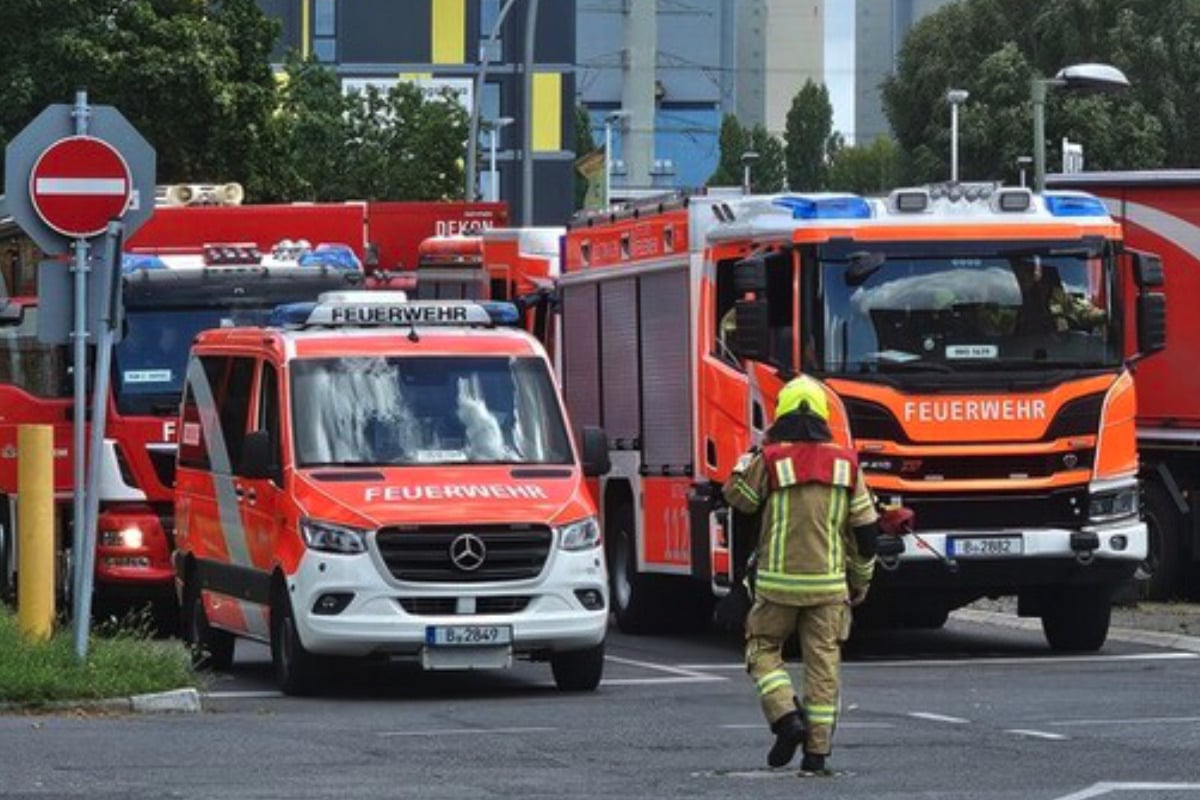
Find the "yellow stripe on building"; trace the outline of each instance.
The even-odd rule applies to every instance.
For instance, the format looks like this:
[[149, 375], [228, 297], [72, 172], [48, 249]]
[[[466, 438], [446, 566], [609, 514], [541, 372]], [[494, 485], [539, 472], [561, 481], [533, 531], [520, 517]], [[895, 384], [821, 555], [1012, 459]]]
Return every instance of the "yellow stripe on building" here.
[[311, 0], [300, 0], [301, 14], [301, 39], [300, 43], [301, 57], [306, 60], [311, 56], [311, 10], [310, 6]]
[[435, 64], [465, 64], [465, 45], [466, 15], [465, 0], [431, 0], [431, 62]]
[[562, 149], [562, 75], [557, 72], [541, 72], [533, 74], [532, 109], [533, 116], [532, 149], [536, 152], [559, 151]]

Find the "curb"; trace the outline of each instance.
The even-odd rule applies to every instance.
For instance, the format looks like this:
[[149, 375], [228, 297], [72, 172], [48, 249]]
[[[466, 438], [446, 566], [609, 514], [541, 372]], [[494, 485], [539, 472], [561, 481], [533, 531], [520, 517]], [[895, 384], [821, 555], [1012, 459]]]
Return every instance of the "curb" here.
[[[1179, 634], [1115, 627], [1110, 629], [1108, 639], [1116, 641], [1148, 645], [1200, 654], [1200, 637]], [[950, 613], [950, 618], [965, 622], [984, 624], [1030, 631], [1041, 631], [1041, 624], [1039, 620], [1031, 618], [1021, 618], [1009, 613], [994, 612], [969, 609], [958, 609]]]
[[67, 701], [57, 701], [39, 704], [0, 702], [0, 713], [11, 712], [33, 712], [82, 711], [147, 714], [160, 713], [198, 713], [203, 710], [200, 693], [193, 687], [164, 692], [103, 699]]

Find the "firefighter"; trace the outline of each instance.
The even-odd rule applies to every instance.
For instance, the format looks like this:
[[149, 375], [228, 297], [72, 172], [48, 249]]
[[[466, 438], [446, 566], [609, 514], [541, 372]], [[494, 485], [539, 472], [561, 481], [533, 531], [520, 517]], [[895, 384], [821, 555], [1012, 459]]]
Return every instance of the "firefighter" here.
[[[789, 382], [779, 393], [775, 420], [763, 448], [741, 456], [722, 492], [730, 505], [747, 515], [764, 508], [753, 578], [754, 602], [746, 621], [746, 663], [775, 740], [767, 756], [770, 767], [786, 766], [803, 744], [802, 774], [825, 774], [838, 709], [840, 646], [848, 637], [850, 608], [865, 600], [874, 569], [875, 541], [879, 532], [874, 501], [865, 484], [854, 453], [831, 442], [828, 401], [821, 384], [804, 375]], [[799, 636], [804, 666], [803, 699], [797, 700], [782, 658], [783, 643], [795, 631]]]

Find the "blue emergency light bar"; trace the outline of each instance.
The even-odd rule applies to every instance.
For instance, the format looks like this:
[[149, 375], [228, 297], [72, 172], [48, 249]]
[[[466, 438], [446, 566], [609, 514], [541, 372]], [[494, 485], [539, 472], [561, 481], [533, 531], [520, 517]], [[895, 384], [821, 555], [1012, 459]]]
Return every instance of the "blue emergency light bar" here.
[[362, 272], [362, 265], [352, 248], [345, 244], [320, 243], [312, 250], [304, 253], [298, 257], [298, 265], [302, 267], [328, 267], [336, 270]]
[[167, 269], [166, 263], [160, 258], [154, 255], [133, 253], [135, 254], [123, 254], [122, 257], [121, 269], [123, 274], [129, 274], [141, 270], [160, 270]]
[[274, 309], [268, 322], [269, 327], [292, 328], [313, 326], [332, 327], [421, 327], [436, 326], [485, 327], [517, 325], [520, 321], [520, 314], [515, 305], [505, 302], [433, 301], [399, 301], [375, 298], [372, 292], [343, 292], [314, 302], [302, 302], [280, 305]]
[[772, 203], [791, 211], [793, 219], [808, 220], [868, 219], [872, 216], [870, 205], [864, 198], [853, 195], [837, 195], [803, 196], [796, 195], [776, 198]]
[[1105, 217], [1109, 216], [1106, 206], [1101, 200], [1091, 195], [1075, 194], [1058, 194], [1046, 193], [1043, 197], [1047, 209], [1052, 216], [1065, 218], [1074, 217]]

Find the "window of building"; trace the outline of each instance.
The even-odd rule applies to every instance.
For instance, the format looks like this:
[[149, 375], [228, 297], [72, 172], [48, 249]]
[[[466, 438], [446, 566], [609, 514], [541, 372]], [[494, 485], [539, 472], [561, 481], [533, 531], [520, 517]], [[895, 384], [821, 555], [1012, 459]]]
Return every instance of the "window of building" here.
[[499, 15], [501, 4], [500, 0], [479, 0], [479, 14], [480, 24], [479, 31], [480, 49], [479, 56], [480, 60], [486, 59], [490, 62], [500, 62], [503, 58], [503, 39], [499, 32], [494, 42], [489, 39], [493, 28]]
[[336, 36], [336, 9], [335, 0], [313, 0], [314, 5], [313, 34], [313, 52], [317, 60], [324, 62], [335, 62], [337, 57]]

